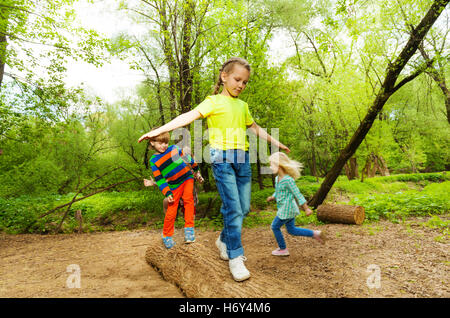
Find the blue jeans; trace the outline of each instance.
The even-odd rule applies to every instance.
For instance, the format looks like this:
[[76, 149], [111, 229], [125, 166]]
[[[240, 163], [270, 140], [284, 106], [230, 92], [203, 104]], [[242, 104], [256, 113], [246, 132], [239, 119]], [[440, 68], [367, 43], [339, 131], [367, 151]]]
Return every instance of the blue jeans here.
[[285, 219], [281, 219], [276, 216], [272, 223], [271, 227], [277, 241], [278, 245], [280, 249], [285, 249], [286, 247], [285, 241], [283, 235], [281, 231], [281, 227], [285, 224], [289, 234], [297, 236], [302, 236], [313, 237], [313, 231], [309, 229], [300, 228], [295, 226], [295, 218]]
[[251, 185], [251, 168], [249, 160], [249, 152], [237, 149], [225, 150], [221, 150], [210, 148], [210, 155], [213, 173], [220, 196], [222, 200], [221, 212], [223, 216], [224, 227], [219, 238], [226, 244], [228, 257], [232, 259], [244, 254], [241, 239], [241, 235], [243, 219], [248, 213], [250, 209]]

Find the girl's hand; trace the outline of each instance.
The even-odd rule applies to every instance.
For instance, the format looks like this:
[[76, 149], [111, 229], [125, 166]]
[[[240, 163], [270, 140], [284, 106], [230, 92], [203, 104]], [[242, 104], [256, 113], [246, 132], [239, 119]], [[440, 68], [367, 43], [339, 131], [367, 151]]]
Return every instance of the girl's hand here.
[[168, 203], [170, 204], [174, 202], [174, 198], [173, 195], [169, 195], [167, 198]]
[[290, 149], [286, 146], [284, 144], [280, 143], [279, 148], [283, 150], [287, 153], [290, 153]]
[[159, 133], [157, 133], [157, 129], [153, 130], [141, 136], [138, 141], [139, 143], [146, 139], [149, 139], [155, 137], [159, 135]]
[[314, 213], [313, 212], [309, 207], [305, 209], [305, 213], [307, 217], [308, 216]]
[[271, 196], [267, 198], [267, 202], [273, 201], [276, 199], [272, 196]]
[[144, 179], [144, 186], [148, 187], [150, 186], [154, 186], [156, 184], [152, 178], [150, 176], [150, 180], [148, 179]]

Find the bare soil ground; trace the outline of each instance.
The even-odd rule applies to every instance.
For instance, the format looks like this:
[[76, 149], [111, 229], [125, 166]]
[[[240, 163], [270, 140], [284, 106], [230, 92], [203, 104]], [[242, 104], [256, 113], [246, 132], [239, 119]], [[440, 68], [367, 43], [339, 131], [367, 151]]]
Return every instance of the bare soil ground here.
[[[417, 225], [417, 219], [411, 219], [405, 224], [394, 224], [386, 221], [360, 226], [333, 224], [309, 227], [325, 231], [329, 239], [323, 246], [311, 238], [290, 236], [284, 232], [290, 253], [289, 257], [274, 257], [270, 252], [277, 246], [269, 226], [243, 230], [243, 243], [247, 260], [246, 265], [253, 275], [247, 283], [235, 283], [230, 276], [224, 275], [224, 284], [238, 288], [261, 276], [273, 278], [273, 284], [265, 283], [265, 296], [280, 297], [284, 282], [292, 293], [293, 288], [298, 288], [298, 293], [290, 297], [355, 297], [359, 298], [382, 297], [433, 297], [450, 298], [450, 255], [449, 242], [434, 239], [441, 234], [436, 230]], [[173, 283], [166, 281], [160, 273], [148, 264], [145, 259], [146, 250], [152, 241], [160, 239], [159, 231], [136, 230], [132, 231], [80, 234], [50, 235], [12, 235], [0, 234], [0, 297], [61, 297], [65, 298], [92, 297], [134, 297], [163, 298], [185, 297], [187, 293]], [[201, 250], [209, 251], [198, 256], [200, 260], [204, 257], [219, 259], [217, 250], [214, 244], [219, 232], [198, 230], [196, 244], [203, 245]], [[71, 273], [66, 270], [71, 263], [80, 266], [81, 288], [68, 288], [66, 282]], [[182, 229], [177, 229], [175, 236], [179, 248], [183, 240]], [[380, 268], [379, 289], [373, 277], [376, 273], [368, 268]]]

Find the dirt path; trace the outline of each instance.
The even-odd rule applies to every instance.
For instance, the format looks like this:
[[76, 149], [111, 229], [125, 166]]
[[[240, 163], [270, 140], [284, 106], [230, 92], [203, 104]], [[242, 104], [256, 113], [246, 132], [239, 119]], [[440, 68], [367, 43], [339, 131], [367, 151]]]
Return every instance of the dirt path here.
[[[415, 220], [409, 220], [409, 226], [383, 221], [369, 225], [357, 226], [330, 224], [312, 228], [325, 230], [330, 238], [324, 247], [310, 238], [285, 236], [291, 256], [279, 259], [270, 254], [276, 243], [269, 227], [243, 230], [243, 243], [248, 260], [245, 264], [251, 272], [272, 276], [298, 286], [299, 294], [315, 297], [450, 297], [450, 250], [448, 241], [439, 242], [434, 239], [441, 234], [435, 230], [414, 225]], [[0, 297], [167, 297], [184, 297], [183, 293], [173, 284], [166, 282], [161, 275], [145, 262], [145, 253], [149, 240], [158, 237], [155, 231], [133, 231], [62, 235], [10, 235], [0, 234]], [[212, 257], [217, 257], [214, 244], [218, 231], [197, 231], [197, 241], [210, 249]], [[81, 288], [67, 288], [66, 281], [70, 274], [66, 267], [72, 263], [80, 266]], [[182, 230], [177, 230], [175, 235], [178, 244], [182, 244]], [[379, 286], [375, 278], [377, 267], [380, 272]], [[273, 293], [280, 288], [278, 283]]]
[[[144, 257], [150, 233], [146, 231], [126, 231], [101, 233], [60, 235], [0, 235], [0, 297], [169, 297], [184, 297], [177, 287], [163, 280], [161, 276], [145, 262]], [[67, 272], [67, 267], [72, 264], [77, 264], [80, 269], [80, 276], [81, 288], [67, 288], [66, 281], [73, 272]]]

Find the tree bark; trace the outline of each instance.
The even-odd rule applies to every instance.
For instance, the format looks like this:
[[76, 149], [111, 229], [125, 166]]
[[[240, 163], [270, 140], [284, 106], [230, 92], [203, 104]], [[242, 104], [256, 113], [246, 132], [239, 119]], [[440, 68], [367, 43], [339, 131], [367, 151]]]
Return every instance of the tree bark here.
[[186, 8], [183, 28], [182, 47], [180, 69], [180, 101], [181, 113], [187, 112], [191, 110], [192, 99], [193, 81], [193, 76], [190, 67], [191, 40], [192, 26], [193, 21], [192, 18], [194, 13], [195, 7], [195, 3], [191, 0], [190, 0], [185, 3]]
[[[171, 120], [177, 116], [176, 109], [176, 99], [175, 95], [176, 87], [176, 70], [174, 54], [174, 50], [171, 42], [170, 35], [168, 15], [166, 9], [166, 5], [164, 0], [161, 7], [158, 10], [161, 17], [162, 46], [168, 69], [169, 73], [169, 96], [170, 108]], [[170, 11], [169, 15], [171, 15]]]
[[168, 250], [164, 246], [161, 242], [161, 237], [156, 234], [148, 240], [148, 247], [145, 254], [145, 259], [148, 264], [159, 271], [166, 281], [176, 284], [188, 298], [247, 298], [251, 297], [255, 298], [278, 297], [282, 298], [307, 297], [304, 291], [298, 289], [298, 285], [286, 281], [282, 281], [278, 278], [264, 273], [256, 273], [248, 280], [242, 283], [235, 282], [230, 274], [228, 262], [224, 262], [217, 257], [216, 252], [202, 242], [191, 244], [178, 244]]
[[346, 174], [348, 179], [351, 180], [352, 180], [359, 177], [357, 161], [355, 157], [351, 157], [346, 163], [344, 167], [345, 167]]
[[331, 169], [327, 174], [319, 189], [310, 201], [309, 205], [317, 208], [325, 199], [330, 190], [348, 159], [354, 154], [372, 126], [375, 119], [391, 95], [404, 85], [412, 80], [420, 74], [420, 72], [415, 72], [402, 80], [396, 85], [397, 79], [407, 63], [417, 50], [429, 30], [438, 18], [450, 0], [435, 0], [426, 14], [417, 27], [413, 30], [407, 43], [397, 58], [393, 63], [388, 65], [385, 79], [373, 103], [365, 117], [347, 145], [341, 152], [335, 163]]
[[257, 163], [256, 161], [257, 169], [257, 178], [259, 186], [260, 189], [262, 190], [264, 188], [262, 175], [261, 172], [261, 163], [260, 158], [258, 152], [256, 156], [257, 158]]
[[[314, 177], [318, 178], [317, 168], [316, 157], [316, 148], [315, 144], [316, 142], [315, 137], [315, 133], [311, 128], [309, 131], [309, 135], [311, 143], [311, 173]], [[312, 127], [312, 126], [313, 125], [309, 126]]]
[[6, 51], [7, 41], [6, 35], [2, 34], [1, 29], [0, 32], [0, 89], [1, 91], [2, 81], [4, 76], [5, 62]]
[[389, 170], [387, 166], [386, 162], [382, 156], [381, 155], [377, 155], [377, 158], [379, 166], [380, 171], [383, 177], [384, 176], [388, 176], [390, 175]]
[[344, 166], [346, 177], [347, 175], [348, 180], [352, 180], [353, 179], [350, 172], [349, 162], [346, 162]]
[[365, 216], [365, 211], [364, 207], [360, 206], [343, 205], [335, 204], [322, 204], [317, 209], [317, 217], [319, 221], [334, 223], [355, 224], [359, 225], [363, 223]]

